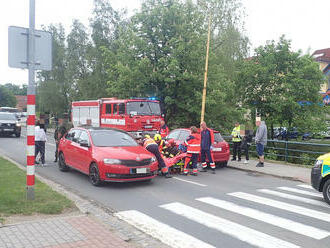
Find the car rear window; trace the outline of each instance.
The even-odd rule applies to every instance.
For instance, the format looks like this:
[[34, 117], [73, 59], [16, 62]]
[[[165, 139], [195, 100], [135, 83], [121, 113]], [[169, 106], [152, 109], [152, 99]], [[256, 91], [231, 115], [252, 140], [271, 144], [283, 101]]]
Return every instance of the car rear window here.
[[217, 142], [222, 142], [224, 140], [220, 133], [214, 133], [214, 141]]
[[119, 131], [113, 130], [95, 130], [90, 132], [91, 134], [92, 140], [94, 145], [100, 147], [111, 147], [130, 146], [138, 146], [137, 142], [130, 136], [127, 134]]

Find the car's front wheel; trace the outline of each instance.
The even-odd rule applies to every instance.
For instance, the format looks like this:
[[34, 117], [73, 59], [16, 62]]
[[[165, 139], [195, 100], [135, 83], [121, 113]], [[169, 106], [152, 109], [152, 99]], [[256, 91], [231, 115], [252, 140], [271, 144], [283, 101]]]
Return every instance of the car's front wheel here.
[[330, 179], [328, 179], [325, 183], [323, 187], [323, 195], [325, 200], [329, 205], [330, 203]]
[[66, 165], [64, 155], [62, 152], [59, 154], [58, 167], [59, 165], [59, 170], [64, 172], [69, 171], [69, 167]]
[[99, 171], [98, 167], [96, 163], [92, 163], [89, 170], [89, 177], [90, 181], [92, 184], [92, 185], [96, 186], [100, 186], [102, 184], [102, 180], [100, 178]]

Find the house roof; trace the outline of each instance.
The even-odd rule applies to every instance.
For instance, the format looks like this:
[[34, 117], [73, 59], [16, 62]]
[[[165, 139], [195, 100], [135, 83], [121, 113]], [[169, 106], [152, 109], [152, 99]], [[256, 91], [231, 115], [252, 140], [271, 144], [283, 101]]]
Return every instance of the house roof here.
[[326, 62], [330, 63], [330, 48], [328, 48], [324, 49], [316, 50], [312, 55], [315, 59], [317, 61], [322, 62]]

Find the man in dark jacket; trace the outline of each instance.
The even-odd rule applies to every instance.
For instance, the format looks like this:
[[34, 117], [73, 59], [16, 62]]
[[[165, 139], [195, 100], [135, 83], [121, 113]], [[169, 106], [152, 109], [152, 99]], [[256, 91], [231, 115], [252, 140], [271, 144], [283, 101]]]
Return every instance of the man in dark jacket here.
[[59, 119], [57, 128], [55, 130], [54, 134], [55, 144], [56, 142], [55, 158], [54, 162], [57, 162], [58, 158], [58, 148], [59, 142], [63, 136], [68, 132], [71, 127], [69, 124], [67, 119], [61, 119], [63, 118]]
[[207, 156], [210, 163], [210, 166], [212, 170], [212, 173], [215, 174], [215, 165], [211, 152], [211, 148], [214, 142], [214, 135], [213, 130], [209, 129], [204, 121], [201, 124], [201, 160], [203, 169], [202, 172], [206, 172], [207, 165], [206, 160], [206, 156]]

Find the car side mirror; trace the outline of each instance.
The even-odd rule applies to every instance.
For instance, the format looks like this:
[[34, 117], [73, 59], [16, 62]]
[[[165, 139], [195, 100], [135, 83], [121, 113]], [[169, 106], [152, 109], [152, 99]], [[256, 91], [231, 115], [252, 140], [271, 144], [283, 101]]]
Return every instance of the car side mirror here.
[[89, 145], [88, 141], [81, 141], [80, 144], [80, 146], [85, 147], [89, 147]]

